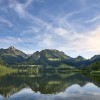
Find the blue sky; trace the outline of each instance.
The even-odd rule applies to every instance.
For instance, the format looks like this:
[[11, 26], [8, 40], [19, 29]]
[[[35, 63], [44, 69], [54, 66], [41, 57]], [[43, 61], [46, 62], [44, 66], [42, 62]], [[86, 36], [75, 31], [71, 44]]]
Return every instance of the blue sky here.
[[63, 51], [68, 55], [74, 57], [81, 55], [84, 57], [89, 58], [93, 56], [93, 55], [100, 54], [100, 0], [0, 0], [0, 48], [6, 48], [10, 46], [14, 46], [19, 49], [23, 50], [26, 53], [30, 54], [38, 50], [49, 49], [57, 49], [61, 51]]

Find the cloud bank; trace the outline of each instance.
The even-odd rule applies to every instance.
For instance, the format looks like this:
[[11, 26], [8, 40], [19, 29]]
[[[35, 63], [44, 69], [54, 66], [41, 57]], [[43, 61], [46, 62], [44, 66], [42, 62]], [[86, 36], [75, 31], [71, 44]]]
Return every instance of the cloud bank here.
[[100, 6], [99, 8], [100, 2], [96, 2], [88, 0], [77, 0], [73, 3], [72, 0], [60, 0], [56, 1], [50, 0], [52, 1], [46, 0], [22, 0], [22, 2], [19, 0], [7, 0], [7, 2], [0, 0], [0, 6], [1, 4], [0, 11], [0, 16], [1, 14], [0, 21], [0, 26], [2, 26], [0, 29], [0, 39], [1, 47], [5, 48], [11, 45], [15, 46], [21, 49], [27, 53], [32, 53], [37, 50], [47, 49], [59, 49], [57, 50], [63, 51], [67, 54], [73, 57], [75, 57], [79, 55], [81, 55], [88, 58], [96, 54], [100, 54], [100, 46], [99, 48], [100, 42], [100, 20], [99, 22], [100, 16], [100, 12], [99, 14]]

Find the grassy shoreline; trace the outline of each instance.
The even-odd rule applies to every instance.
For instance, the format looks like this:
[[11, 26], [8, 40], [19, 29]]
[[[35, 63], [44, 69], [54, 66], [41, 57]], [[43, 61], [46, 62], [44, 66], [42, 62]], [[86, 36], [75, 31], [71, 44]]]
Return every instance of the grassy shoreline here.
[[0, 65], [0, 76], [4, 76], [4, 75], [16, 72], [16, 70], [14, 69], [9, 68], [5, 66]]

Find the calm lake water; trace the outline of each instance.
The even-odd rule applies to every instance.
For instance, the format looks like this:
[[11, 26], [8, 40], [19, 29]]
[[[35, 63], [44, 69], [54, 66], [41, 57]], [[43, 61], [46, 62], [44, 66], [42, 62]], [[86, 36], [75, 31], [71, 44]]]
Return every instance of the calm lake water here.
[[100, 78], [99, 76], [95, 76], [85, 75], [77, 73], [72, 73], [68, 72], [70, 73], [44, 73], [46, 74], [40, 73], [30, 75], [22, 73], [23, 74], [17, 73], [19, 74], [13, 74], [0, 77], [0, 100], [100, 100]]

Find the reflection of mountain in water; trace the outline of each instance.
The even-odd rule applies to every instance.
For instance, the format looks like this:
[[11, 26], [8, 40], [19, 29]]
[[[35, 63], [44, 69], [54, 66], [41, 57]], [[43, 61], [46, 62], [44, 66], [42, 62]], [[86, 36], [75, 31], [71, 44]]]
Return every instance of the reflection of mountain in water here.
[[76, 84], [69, 87], [65, 90], [65, 91], [54, 94], [49, 95], [40, 93], [41, 92], [35, 92], [33, 91], [29, 88], [22, 89], [20, 92], [16, 93], [15, 94], [10, 96], [9, 99], [10, 100], [78, 100], [76, 99], [81, 100], [99, 100], [100, 96], [100, 88], [99, 88], [92, 83], [88, 83], [83, 87], [79, 86], [81, 85]]
[[3, 77], [1, 77], [0, 82], [0, 94], [5, 95], [3, 96], [8, 97], [13, 94], [19, 91], [24, 88], [28, 87], [32, 89], [33, 91], [38, 92], [38, 91], [42, 93], [43, 94], [49, 94], [58, 93], [64, 91], [66, 91], [64, 90], [74, 84], [78, 84], [83, 87], [85, 85], [89, 82], [92, 82], [97, 85], [100, 83], [98, 83], [95, 81], [94, 81], [91, 79], [85, 76], [80, 74], [70, 73], [65, 74], [63, 73], [54, 73], [56, 74], [52, 73], [53, 74], [49, 73], [45, 73], [45, 74], [36, 75], [36, 77], [34, 74], [34, 77], [23, 75], [18, 74], [14, 74]]

